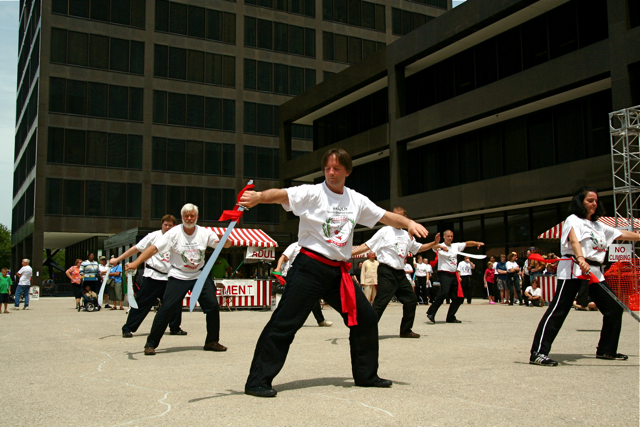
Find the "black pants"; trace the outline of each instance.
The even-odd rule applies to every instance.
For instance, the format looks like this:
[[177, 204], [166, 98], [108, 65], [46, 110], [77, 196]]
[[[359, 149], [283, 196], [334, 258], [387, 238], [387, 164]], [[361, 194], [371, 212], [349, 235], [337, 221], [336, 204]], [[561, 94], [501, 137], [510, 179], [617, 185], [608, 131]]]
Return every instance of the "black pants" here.
[[471, 276], [460, 276], [461, 280], [462, 289], [463, 289], [464, 296], [463, 301], [466, 297], [468, 304], [471, 304], [471, 298], [472, 300], [471, 293]]
[[318, 301], [313, 305], [312, 310], [313, 315], [317, 322], [318, 323], [322, 323], [325, 319], [323, 315], [321, 306], [319, 301]]
[[510, 294], [510, 303], [513, 303], [516, 295], [516, 293], [519, 300], [522, 300], [522, 297], [520, 287], [520, 282], [519, 275], [515, 274], [508, 274], [507, 279], [507, 284]]
[[[152, 308], [156, 303], [158, 298], [163, 299], [167, 284], [167, 280], [156, 280], [145, 276], [143, 285], [135, 298], [139, 308], [130, 308], [126, 323], [122, 326], [122, 332], [136, 332]], [[169, 321], [169, 327], [171, 331], [179, 331], [182, 317], [182, 307], [179, 306]]]
[[415, 282], [415, 293], [417, 297], [417, 301], [421, 301], [425, 304], [429, 303], [428, 302], [428, 290], [426, 286], [426, 276], [421, 277], [416, 275]]
[[[543, 316], [536, 331], [531, 351], [548, 355], [551, 350], [551, 346], [572, 306], [575, 297], [582, 283], [581, 279], [559, 279], [555, 295], [547, 310]], [[603, 315], [603, 323], [600, 338], [596, 352], [600, 354], [616, 355], [621, 328], [623, 308], [597, 284], [590, 284], [589, 289], [589, 295]]]
[[[342, 312], [341, 306], [340, 289], [341, 272], [339, 267], [333, 267], [315, 260], [300, 252], [287, 275], [288, 281], [283, 293], [281, 301], [263, 330], [257, 343], [248, 378], [245, 387], [264, 387], [271, 388], [273, 379], [283, 367], [291, 344], [297, 332], [305, 322], [313, 306], [321, 298], [342, 315], [345, 325], [348, 321], [347, 314]], [[354, 286], [357, 310], [357, 325], [349, 327], [351, 333], [349, 338], [352, 372], [356, 385], [370, 385], [377, 379], [378, 357], [379, 350], [377, 316], [375, 312], [359, 286]]]
[[461, 304], [463, 303], [464, 299], [457, 296], [458, 284], [456, 273], [451, 273], [440, 271], [438, 273], [440, 284], [440, 292], [434, 303], [428, 309], [427, 314], [435, 316], [438, 310], [446, 298], [447, 299], [451, 299], [453, 303], [450, 304], [446, 320], [447, 322], [456, 321], [456, 313]]
[[403, 315], [400, 327], [400, 335], [412, 332], [417, 304], [417, 298], [410, 283], [407, 279], [404, 270], [397, 270], [392, 268], [385, 264], [380, 263], [378, 267], [378, 289], [377, 294], [373, 303], [373, 308], [377, 315], [379, 320], [394, 295], [403, 305]]
[[[157, 348], [170, 320], [181, 306], [182, 302], [188, 291], [192, 289], [197, 280], [181, 280], [170, 277], [167, 283], [162, 305], [159, 311], [156, 315], [149, 335], [145, 347], [150, 347]], [[211, 279], [207, 278], [205, 282], [201, 293], [199, 297], [198, 302], [206, 316], [207, 335], [204, 343], [219, 342], [220, 319], [219, 306], [216, 294], [216, 289]]]

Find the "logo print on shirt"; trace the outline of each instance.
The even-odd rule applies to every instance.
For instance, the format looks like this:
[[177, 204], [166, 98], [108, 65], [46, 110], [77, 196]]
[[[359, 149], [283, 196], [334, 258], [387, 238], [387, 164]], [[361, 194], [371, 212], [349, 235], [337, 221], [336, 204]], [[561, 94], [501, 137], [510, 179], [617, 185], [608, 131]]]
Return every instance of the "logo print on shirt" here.
[[324, 235], [327, 239], [327, 242], [335, 245], [339, 247], [344, 247], [348, 241], [355, 224], [355, 222], [346, 216], [330, 217], [326, 221], [322, 226]]
[[198, 267], [204, 256], [204, 252], [199, 249], [196, 248], [192, 249], [187, 249], [181, 253], [182, 260], [185, 263], [184, 267], [191, 269], [195, 269]]

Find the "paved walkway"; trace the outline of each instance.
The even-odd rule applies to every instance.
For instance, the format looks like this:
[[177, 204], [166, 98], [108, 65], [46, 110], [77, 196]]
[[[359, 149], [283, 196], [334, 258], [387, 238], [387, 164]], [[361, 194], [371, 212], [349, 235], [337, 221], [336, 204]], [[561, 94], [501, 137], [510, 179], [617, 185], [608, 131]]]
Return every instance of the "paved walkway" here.
[[354, 388], [350, 370], [348, 332], [335, 311], [325, 308], [326, 319], [336, 322], [332, 328], [318, 328], [311, 317], [297, 335], [284, 368], [273, 384], [280, 394], [274, 399], [260, 399], [242, 394], [256, 340], [271, 313], [252, 311], [221, 313], [222, 343], [230, 347], [226, 353], [203, 352], [201, 348], [205, 334], [204, 314], [184, 312], [183, 325], [189, 336], [165, 336], [155, 357], [144, 357], [143, 348], [152, 320], [152, 313], [132, 339], [122, 339], [119, 329], [125, 320], [125, 311], [75, 312], [73, 298], [46, 298], [32, 303], [32, 310], [0, 314], [0, 353], [5, 361], [0, 366], [3, 379], [0, 425], [13, 426], [372, 426], [639, 426], [639, 325], [625, 313], [619, 351], [631, 355], [627, 362], [594, 359], [602, 318], [598, 312], [571, 312], [553, 347], [552, 357], [561, 363], [555, 368], [528, 365], [528, 356], [532, 338], [543, 308], [491, 306], [481, 301], [463, 305], [458, 315], [463, 324], [445, 324], [442, 308], [434, 324], [427, 323], [424, 306], [419, 306], [414, 330], [423, 336], [416, 340], [397, 338], [402, 307], [394, 303], [387, 309], [380, 324], [380, 375], [395, 382], [391, 389]]

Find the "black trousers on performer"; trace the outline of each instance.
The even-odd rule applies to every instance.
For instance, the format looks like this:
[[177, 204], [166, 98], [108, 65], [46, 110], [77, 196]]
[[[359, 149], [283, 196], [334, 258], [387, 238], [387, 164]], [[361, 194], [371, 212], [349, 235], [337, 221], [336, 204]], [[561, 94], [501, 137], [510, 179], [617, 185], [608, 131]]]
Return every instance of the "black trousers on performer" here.
[[[579, 279], [559, 279], [555, 295], [547, 310], [543, 316], [536, 331], [531, 351], [548, 355], [551, 349], [552, 344], [572, 306], [575, 297], [583, 281]], [[615, 355], [617, 351], [622, 321], [623, 309], [599, 284], [590, 284], [589, 289], [589, 295], [603, 315], [603, 324], [596, 354], [604, 354]]]
[[460, 276], [461, 280], [462, 289], [463, 289], [464, 296], [463, 301], [466, 297], [468, 304], [471, 304], [471, 276]]
[[319, 300], [314, 304], [312, 308], [312, 313], [317, 322], [318, 323], [322, 323], [325, 319], [323, 315]]
[[[321, 298], [342, 315], [345, 325], [348, 321], [347, 314], [341, 312], [340, 284], [341, 278], [341, 268], [327, 265], [313, 259], [301, 252], [297, 257], [287, 276], [288, 281], [279, 304], [264, 328], [258, 340], [245, 387], [262, 387], [271, 388], [273, 379], [283, 367], [291, 344], [296, 334], [308, 317], [313, 306]], [[357, 311], [357, 325], [349, 327], [351, 333], [349, 338], [352, 372], [356, 385], [364, 386], [372, 384], [377, 378], [379, 348], [377, 316], [361, 289], [350, 281], [355, 290]]]
[[[145, 276], [143, 285], [135, 298], [139, 308], [130, 308], [126, 323], [122, 326], [122, 332], [136, 332], [152, 308], [156, 303], [158, 298], [163, 299], [167, 284], [167, 280], [156, 280]], [[169, 327], [171, 331], [179, 331], [182, 317], [182, 308], [180, 305], [171, 317], [169, 323]]]
[[388, 304], [394, 295], [403, 305], [403, 315], [400, 327], [400, 335], [412, 332], [417, 304], [417, 298], [410, 283], [407, 279], [404, 270], [396, 270], [385, 264], [380, 263], [378, 267], [378, 287], [377, 294], [373, 303], [373, 308], [378, 317], [378, 321], [382, 316]]
[[425, 304], [427, 304], [429, 295], [428, 296], [429, 291], [426, 285], [426, 276], [420, 277], [422, 276], [415, 276], [415, 293], [417, 297], [417, 301], [421, 301]]
[[427, 314], [435, 316], [438, 310], [446, 298], [447, 299], [451, 299], [451, 304], [450, 304], [446, 320], [448, 323], [456, 320], [455, 316], [458, 309], [465, 299], [457, 296], [458, 283], [456, 274], [443, 271], [439, 271], [438, 273], [440, 284], [440, 292], [435, 301], [428, 309]]
[[[191, 291], [197, 280], [181, 280], [170, 277], [167, 283], [162, 306], [156, 315], [149, 335], [145, 347], [150, 347], [157, 348], [164, 333], [169, 323], [176, 311], [182, 306], [182, 302], [188, 291]], [[212, 280], [208, 277], [205, 282], [201, 293], [198, 302], [206, 316], [207, 335], [204, 343], [219, 342], [220, 320], [219, 306], [216, 294], [216, 289]]]

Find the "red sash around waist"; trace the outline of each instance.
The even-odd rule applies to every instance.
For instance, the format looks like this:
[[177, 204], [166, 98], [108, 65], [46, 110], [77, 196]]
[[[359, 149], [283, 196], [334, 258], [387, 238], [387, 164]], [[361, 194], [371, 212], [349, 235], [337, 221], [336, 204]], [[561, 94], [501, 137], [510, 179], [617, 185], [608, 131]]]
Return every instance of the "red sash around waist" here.
[[342, 312], [348, 314], [348, 326], [357, 326], [357, 314], [355, 290], [354, 287], [353, 282], [349, 274], [352, 264], [345, 261], [334, 261], [317, 254], [308, 250], [301, 248], [300, 252], [315, 260], [327, 265], [335, 267], [340, 267], [341, 273], [340, 294], [341, 298]]

